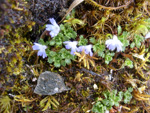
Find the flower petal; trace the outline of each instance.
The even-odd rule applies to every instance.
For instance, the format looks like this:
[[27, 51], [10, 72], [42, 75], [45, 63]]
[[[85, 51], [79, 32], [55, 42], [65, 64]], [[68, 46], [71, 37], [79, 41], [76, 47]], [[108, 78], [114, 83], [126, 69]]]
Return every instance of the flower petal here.
[[93, 53], [91, 49], [92, 49], [92, 45], [85, 45], [87, 46], [82, 46], [78, 47], [78, 51], [81, 52], [82, 52], [84, 48], [85, 54], [89, 54], [90, 52], [90, 56], [93, 56]]
[[47, 32], [48, 31], [53, 31], [51, 30], [55, 29], [55, 26], [51, 25], [52, 24], [47, 24], [46, 27]]
[[40, 48], [40, 44], [36, 43], [34, 43], [33, 47], [32, 45], [33, 50], [39, 50]]
[[50, 18], [49, 20], [54, 26], [57, 25], [57, 24], [54, 18]]
[[145, 37], [145, 39], [150, 38], [150, 32], [148, 32]]
[[43, 58], [47, 57], [47, 56], [46, 52], [43, 52]]
[[33, 44], [36, 44], [32, 46], [33, 50], [38, 50], [37, 56], [38, 55], [39, 56], [43, 56], [43, 58], [47, 57], [45, 50], [47, 47], [47, 46], [36, 43]]

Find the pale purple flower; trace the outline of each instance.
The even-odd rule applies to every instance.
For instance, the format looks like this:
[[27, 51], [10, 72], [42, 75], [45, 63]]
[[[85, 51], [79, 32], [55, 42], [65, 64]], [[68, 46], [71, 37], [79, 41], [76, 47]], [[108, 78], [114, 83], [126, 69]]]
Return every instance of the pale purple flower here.
[[106, 110], [105, 113], [109, 113], [109, 110]]
[[114, 51], [117, 47], [117, 52], [122, 51], [122, 47], [123, 45], [120, 40], [119, 41], [116, 35], [115, 36], [114, 34], [113, 39], [108, 39], [105, 43], [105, 44], [109, 50]]
[[41, 56], [44, 58], [47, 57], [45, 50], [47, 47], [47, 46], [36, 43], [34, 43], [33, 47], [32, 45], [33, 50], [38, 50], [38, 54], [36, 55]]
[[65, 45], [66, 50], [67, 49], [71, 49], [71, 54], [74, 55], [75, 55], [74, 52], [78, 51], [77, 44], [79, 43], [76, 41], [71, 42], [73, 41], [66, 41], [62, 43], [66, 44]]
[[82, 52], [84, 48], [85, 54], [90, 54], [90, 56], [93, 56], [93, 53], [91, 49], [92, 49], [92, 45], [85, 45], [87, 46], [82, 46], [78, 47], [80, 53], [81, 52]]
[[145, 39], [150, 38], [150, 32], [148, 32], [145, 37]]
[[52, 37], [53, 37], [57, 36], [60, 30], [60, 28], [58, 24], [56, 22], [54, 18], [50, 18], [49, 20], [51, 23], [52, 24], [47, 24], [46, 26], [46, 30], [49, 31], [50, 31], [51, 38]]

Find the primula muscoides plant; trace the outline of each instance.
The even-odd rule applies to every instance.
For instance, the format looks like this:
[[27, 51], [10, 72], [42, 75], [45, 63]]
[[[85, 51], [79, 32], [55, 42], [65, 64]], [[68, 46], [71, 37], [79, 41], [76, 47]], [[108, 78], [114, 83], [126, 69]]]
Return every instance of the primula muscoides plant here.
[[[50, 63], [54, 63], [54, 65], [55, 67], [66, 66], [66, 64], [71, 64], [71, 60], [75, 60], [76, 56], [74, 53], [76, 52], [80, 52], [84, 51], [85, 53], [86, 54], [92, 57], [93, 55], [93, 51], [96, 52], [98, 51], [98, 55], [105, 59], [105, 63], [107, 64], [111, 61], [114, 54], [114, 53], [105, 52], [106, 53], [104, 53], [106, 47], [110, 50], [113, 51], [116, 49], [117, 49], [117, 53], [118, 52], [122, 51], [122, 47], [123, 45], [116, 35], [113, 36], [113, 39], [108, 39], [105, 44], [107, 46], [98, 44], [100, 43], [92, 43], [95, 45], [89, 44], [88, 45], [88, 40], [81, 35], [79, 40], [76, 40], [77, 34], [70, 25], [66, 23], [59, 26], [54, 19], [55, 18], [51, 18], [48, 20], [52, 23], [46, 25], [46, 31], [48, 31], [51, 37], [49, 37], [48, 41], [44, 42], [43, 38], [39, 40], [39, 43], [34, 43], [33, 50], [38, 50], [37, 56], [41, 56], [44, 58], [48, 57], [48, 62]], [[102, 46], [103, 49], [100, 49], [101, 47]], [[97, 42], [96, 39], [95, 42]], [[73, 40], [75, 41], [70, 41]], [[92, 42], [94, 42], [93, 40]]]
[[[72, 60], [75, 60], [76, 57], [75, 52], [80, 52], [80, 54], [83, 50], [85, 54], [91, 56], [89, 57], [93, 57], [94, 54], [96, 57], [100, 57], [105, 59], [105, 63], [108, 64], [109, 64], [116, 52], [124, 52], [126, 47], [129, 45], [129, 41], [128, 38], [130, 35], [130, 33], [122, 30], [121, 26], [118, 26], [117, 31], [118, 29], [118, 33], [117, 35], [107, 34], [106, 35], [107, 40], [103, 39], [105, 40], [95, 39], [94, 37], [90, 37], [89, 40], [87, 39], [82, 35], [79, 36], [79, 39], [77, 38], [78, 36], [76, 32], [70, 25], [69, 23], [62, 24], [58, 25], [53, 17], [48, 20], [52, 23], [46, 25], [46, 31], [48, 31], [50, 36], [48, 40], [45, 43], [43, 39], [39, 39], [39, 43], [34, 43], [33, 50], [38, 50], [37, 56], [41, 56], [44, 58], [48, 57], [48, 62], [50, 63], [54, 63], [54, 65], [55, 67], [66, 66], [66, 64], [71, 64]], [[132, 48], [135, 46], [140, 47], [141, 43], [144, 39], [144, 37], [141, 36], [137, 34], [133, 35], [136, 37], [133, 41], [130, 46]], [[150, 37], [150, 33], [148, 31], [146, 35], [145, 35], [145, 39], [149, 38]]]
[[119, 91], [121, 92], [117, 92], [117, 90], [114, 90], [110, 92], [108, 91], [103, 92], [104, 99], [103, 97], [103, 99], [101, 98], [98, 100], [96, 102], [93, 106], [92, 111], [98, 113], [106, 113], [106, 111], [110, 111], [109, 110], [113, 108], [111, 107], [117, 106], [115, 107], [121, 106], [120, 103], [122, 101], [126, 104], [130, 102], [132, 98], [132, 94], [131, 94], [133, 90], [133, 88], [129, 87], [131, 88], [127, 88], [129, 89], [125, 92]]
[[[84, 50], [86, 54], [90, 54], [88, 55], [93, 56], [92, 47], [92, 45], [83, 45], [85, 41], [87, 41], [86, 39], [82, 39], [85, 37], [81, 36], [79, 42], [77, 41], [71, 41], [71, 39], [75, 39], [77, 36], [77, 34], [70, 25], [66, 23], [59, 26], [53, 18], [48, 19], [50, 20], [51, 24], [47, 24], [46, 27], [46, 31], [48, 31], [51, 37], [50, 37], [48, 41], [44, 42], [44, 40], [42, 39], [39, 40], [39, 43], [34, 43], [33, 47], [32, 45], [33, 50], [38, 50], [37, 56], [42, 56], [43, 58], [48, 57], [48, 62], [50, 63], [54, 63], [54, 65], [55, 67], [66, 66], [66, 64], [71, 64], [71, 60], [75, 60], [75, 56], [76, 57], [74, 53], [77, 52], [82, 52]], [[79, 44], [81, 45], [79, 46], [78, 44]], [[65, 48], [63, 47], [64, 45], [65, 47]]]

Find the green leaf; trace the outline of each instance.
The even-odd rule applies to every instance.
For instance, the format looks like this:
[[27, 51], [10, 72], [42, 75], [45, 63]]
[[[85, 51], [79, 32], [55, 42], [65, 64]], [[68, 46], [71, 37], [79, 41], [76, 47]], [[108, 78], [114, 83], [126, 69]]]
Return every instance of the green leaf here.
[[104, 107], [102, 103], [99, 101], [97, 102], [95, 102], [97, 103], [93, 106], [92, 111], [98, 113], [104, 113], [104, 112], [106, 108], [107, 107]]
[[51, 46], [55, 45], [55, 40], [51, 40], [49, 43], [50, 46], [51, 44]]
[[62, 66], [66, 66], [66, 64], [65, 60], [61, 60], [61, 64]]
[[119, 103], [117, 102], [114, 103], [115, 106], [119, 106]]
[[60, 24], [60, 28], [63, 32], [65, 30], [65, 26], [62, 24]]
[[108, 106], [109, 104], [109, 100], [105, 99], [103, 99], [102, 102], [105, 106]]
[[133, 41], [130, 45], [130, 48], [134, 48], [135, 47], [135, 43]]
[[41, 45], [46, 45], [43, 39], [41, 37], [38, 41], [38, 43], [43, 44]]
[[94, 52], [97, 52], [100, 45], [99, 43], [98, 43], [94, 45], [93, 48]]
[[122, 100], [123, 96], [123, 92], [121, 90], [118, 94], [119, 100], [120, 102]]
[[129, 92], [132, 92], [133, 90], [132, 86], [131, 88], [130, 86], [128, 89]]
[[48, 58], [48, 63], [51, 63], [49, 64], [53, 63], [54, 59], [51, 57]]
[[128, 57], [125, 61], [125, 66], [127, 66], [131, 68], [133, 68], [133, 63]]
[[58, 47], [62, 46], [62, 42], [60, 41], [58, 42], [56, 42], [56, 44]]
[[113, 107], [112, 106], [116, 103], [111, 99], [109, 99], [109, 106]]
[[94, 37], [90, 37], [90, 41], [92, 44], [96, 44], [97, 41], [96, 40]]
[[124, 102], [125, 104], [130, 102], [130, 101], [132, 98], [132, 94], [127, 90], [124, 94]]
[[134, 36], [134, 40], [136, 47], [140, 48], [139, 47], [141, 46], [141, 42], [145, 41], [144, 40], [144, 37], [140, 35], [135, 34]]
[[112, 34], [106, 34], [107, 39], [109, 36], [112, 40], [113, 37]]
[[105, 49], [105, 45], [98, 43], [96, 43], [93, 47], [94, 52], [101, 51], [102, 53]]
[[112, 52], [108, 54], [111, 56], [114, 56], [116, 54]]
[[56, 56], [57, 53], [53, 51], [51, 51], [47, 54], [53, 57]]
[[118, 36], [118, 39], [122, 42], [123, 46], [122, 49], [123, 47], [123, 51], [125, 51], [126, 46], [130, 45], [129, 44], [129, 40], [127, 40], [127, 38], [129, 34], [129, 33], [124, 31], [121, 36]]
[[69, 40], [71, 36], [72, 38], [73, 36], [73, 34], [69, 32], [66, 34], [66, 36]]
[[73, 32], [72, 33], [72, 37], [71, 38], [75, 39], [77, 37], [77, 33], [75, 31]]
[[98, 51], [98, 56], [102, 57], [103, 59], [105, 56], [104, 52], [100, 51]]
[[118, 35], [120, 35], [122, 31], [122, 29], [120, 25], [118, 25], [117, 32], [118, 30]]
[[108, 64], [110, 64], [108, 63], [112, 60], [112, 56], [108, 54], [105, 56], [105, 63]]
[[136, 31], [137, 34], [141, 34], [141, 32], [144, 36], [145, 35], [148, 33], [148, 28], [144, 25], [138, 25]]
[[67, 52], [68, 51], [64, 48], [63, 48], [58, 52], [62, 54]]
[[105, 49], [105, 45], [102, 45], [102, 43], [99, 47], [100, 52], [101, 51], [104, 51]]
[[66, 64], [71, 64], [71, 60], [69, 59], [65, 59]]
[[103, 94], [106, 99], [108, 99], [108, 97], [110, 93], [111, 92], [105, 91], [104, 90]]
[[61, 66], [59, 62], [54, 62], [54, 66], [56, 67], [60, 67]]
[[78, 38], [80, 38], [78, 42], [78, 45], [80, 46], [84, 45], [87, 45], [88, 41], [88, 40], [83, 37], [83, 35], [82, 35]]

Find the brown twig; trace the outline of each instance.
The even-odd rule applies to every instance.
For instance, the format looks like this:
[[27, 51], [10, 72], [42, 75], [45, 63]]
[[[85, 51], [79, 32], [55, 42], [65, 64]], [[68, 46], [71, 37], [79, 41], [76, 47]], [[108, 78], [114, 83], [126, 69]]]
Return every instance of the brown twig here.
[[86, 2], [94, 6], [99, 8], [100, 9], [114, 10], [120, 9], [128, 6], [132, 1], [133, 0], [131, 0], [124, 5], [116, 7], [108, 7], [101, 5], [96, 2], [92, 0], [85, 0]]

